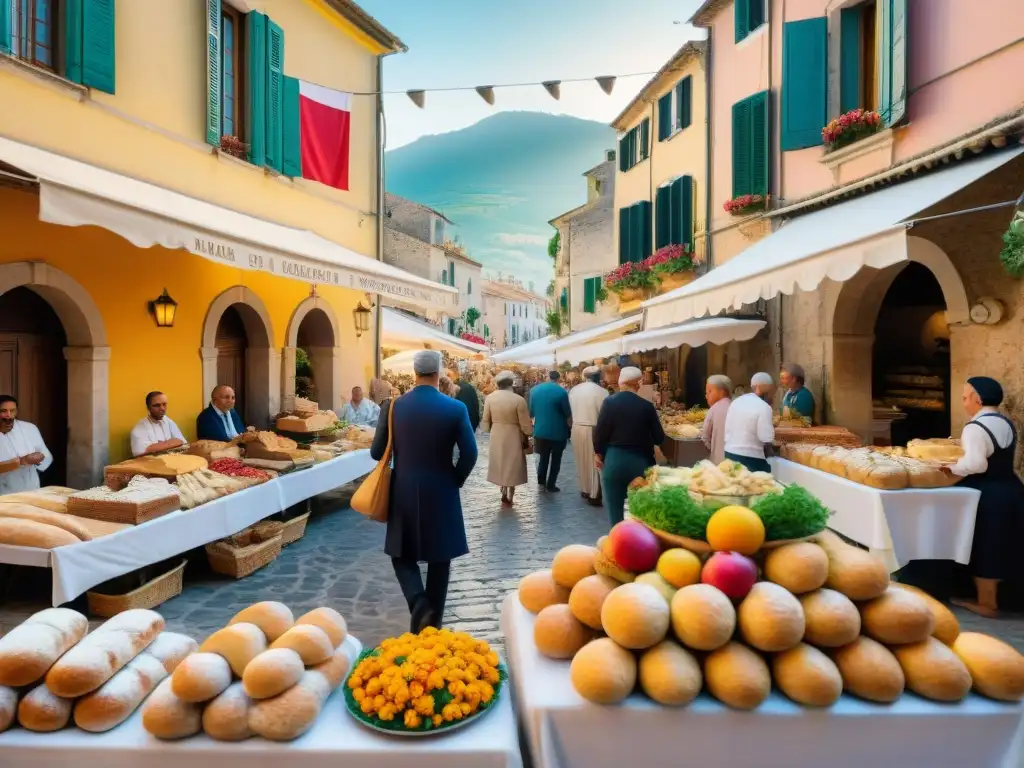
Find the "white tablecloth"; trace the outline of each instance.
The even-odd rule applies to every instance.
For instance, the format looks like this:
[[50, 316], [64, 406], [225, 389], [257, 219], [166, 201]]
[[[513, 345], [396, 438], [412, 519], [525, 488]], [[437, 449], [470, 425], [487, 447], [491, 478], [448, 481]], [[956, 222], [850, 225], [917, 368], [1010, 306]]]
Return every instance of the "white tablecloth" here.
[[1008, 768], [1020, 765], [1024, 706], [1001, 704], [972, 696], [960, 705], [940, 705], [906, 694], [894, 705], [875, 705], [845, 696], [829, 710], [808, 710], [775, 693], [753, 713], [732, 711], [705, 694], [685, 708], [664, 708], [635, 693], [620, 707], [604, 707], [584, 701], [571, 686], [568, 663], [547, 659], [538, 653], [533, 642], [534, 619], [511, 594], [502, 606], [501, 621], [519, 715], [535, 768], [557, 768], [705, 766], [716, 768], [851, 768], [905, 766], [964, 768]]
[[48, 550], [0, 545], [0, 563], [48, 567], [53, 570], [52, 603], [57, 606], [72, 600], [97, 584], [233, 534], [297, 503], [367, 474], [375, 466], [366, 449], [344, 455], [312, 467], [210, 502], [192, 510], [181, 510], [98, 539]]
[[970, 561], [976, 512], [980, 494], [979, 490], [954, 487], [938, 489], [910, 489], [895, 491], [878, 490], [782, 458], [772, 458], [773, 475], [781, 482], [799, 484], [815, 495], [834, 513], [830, 518], [829, 527], [883, 557], [892, 572], [916, 559], [952, 560], [965, 565]]
[[[91, 734], [72, 728], [47, 735], [16, 729], [0, 735], [0, 765], [4, 768], [35, 768], [73, 765], [77, 768], [217, 768], [236, 765], [248, 768], [322, 768], [329, 766], [368, 768], [520, 768], [522, 764], [510, 695], [503, 695], [495, 709], [465, 728], [440, 736], [416, 738], [381, 735], [358, 723], [347, 711], [341, 689], [331, 695], [312, 729], [292, 743], [273, 743], [256, 737], [241, 743], [226, 743], [199, 736], [175, 742], [164, 742], [151, 737], [143, 728], [139, 711], [122, 725], [104, 734]], [[362, 646], [353, 637], [345, 644], [351, 658], [356, 658]]]

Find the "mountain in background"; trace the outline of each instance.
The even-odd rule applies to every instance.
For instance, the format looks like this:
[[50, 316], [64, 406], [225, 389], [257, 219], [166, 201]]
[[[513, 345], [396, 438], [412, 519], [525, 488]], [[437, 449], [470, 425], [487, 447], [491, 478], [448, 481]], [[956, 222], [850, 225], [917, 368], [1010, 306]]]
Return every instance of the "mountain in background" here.
[[487, 273], [513, 275], [525, 283], [533, 280], [535, 291], [542, 294], [553, 275], [553, 264], [547, 253], [547, 241], [555, 233], [547, 221], [586, 202], [586, 184], [581, 174], [605, 160], [605, 152], [615, 147], [615, 130], [604, 124], [563, 115], [513, 111], [500, 112], [464, 129], [443, 134], [426, 136], [386, 154], [386, 190], [436, 209], [456, 224], [455, 232], [472, 257], [483, 264]]

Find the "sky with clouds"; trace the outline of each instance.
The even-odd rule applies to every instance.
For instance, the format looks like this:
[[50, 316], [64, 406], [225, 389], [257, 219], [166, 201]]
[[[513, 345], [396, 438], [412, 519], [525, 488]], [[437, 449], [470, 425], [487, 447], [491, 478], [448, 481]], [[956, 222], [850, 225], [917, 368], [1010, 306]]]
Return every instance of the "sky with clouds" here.
[[[385, 59], [384, 91], [402, 91], [385, 97], [388, 149], [393, 149], [426, 134], [447, 132], [469, 126], [497, 110], [527, 110], [566, 114], [606, 122], [614, 118], [657, 69], [686, 41], [703, 35], [685, 23], [700, 4], [698, 0], [517, 0], [513, 2], [487, 0], [363, 0], [359, 3], [405, 43], [410, 51]], [[496, 89], [496, 105], [490, 107], [473, 91], [430, 92], [430, 89], [645, 73], [620, 80], [609, 98], [594, 81], [563, 84], [560, 102], [553, 100], [541, 86]], [[411, 89], [426, 89], [426, 109], [419, 109], [403, 93]]]

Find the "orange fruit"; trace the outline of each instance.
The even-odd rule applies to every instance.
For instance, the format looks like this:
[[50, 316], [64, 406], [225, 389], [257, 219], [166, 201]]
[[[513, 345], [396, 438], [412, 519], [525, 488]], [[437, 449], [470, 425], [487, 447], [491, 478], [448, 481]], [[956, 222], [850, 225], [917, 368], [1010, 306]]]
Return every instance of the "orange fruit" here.
[[714, 551], [729, 551], [747, 555], [754, 555], [762, 546], [766, 536], [763, 522], [755, 512], [745, 507], [733, 505], [721, 508], [710, 517], [706, 529], [706, 540]]
[[679, 548], [673, 548], [662, 553], [657, 563], [656, 570], [672, 587], [679, 589], [699, 582], [702, 565], [697, 555], [685, 549]]

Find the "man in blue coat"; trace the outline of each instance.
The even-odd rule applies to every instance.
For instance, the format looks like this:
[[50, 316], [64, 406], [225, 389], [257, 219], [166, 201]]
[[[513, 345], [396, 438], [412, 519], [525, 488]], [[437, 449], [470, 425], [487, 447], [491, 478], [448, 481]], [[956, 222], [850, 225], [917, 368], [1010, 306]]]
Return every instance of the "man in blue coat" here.
[[[415, 354], [413, 365], [417, 385], [397, 399], [383, 403], [370, 455], [378, 461], [383, 456], [388, 440], [390, 409], [394, 409], [392, 450], [393, 466], [385, 547], [411, 612], [410, 631], [417, 633], [427, 626], [440, 627], [446, 600], [451, 560], [469, 553], [459, 491], [476, 464], [478, 450], [467, 407], [461, 402], [438, 392], [441, 358], [438, 352], [425, 350]], [[420, 561], [428, 564], [425, 589], [419, 565]], [[454, 448], [458, 446], [458, 460], [454, 462]]]
[[197, 416], [197, 437], [201, 440], [214, 440], [224, 442], [228, 442], [246, 431], [245, 425], [234, 408], [236, 396], [233, 389], [226, 385], [217, 385], [211, 394], [211, 404]]
[[562, 457], [570, 435], [571, 411], [568, 393], [557, 383], [560, 377], [558, 371], [549, 372], [549, 381], [531, 389], [529, 403], [530, 414], [534, 419], [534, 442], [538, 460], [538, 484], [550, 492], [559, 492], [556, 482], [560, 469]]

